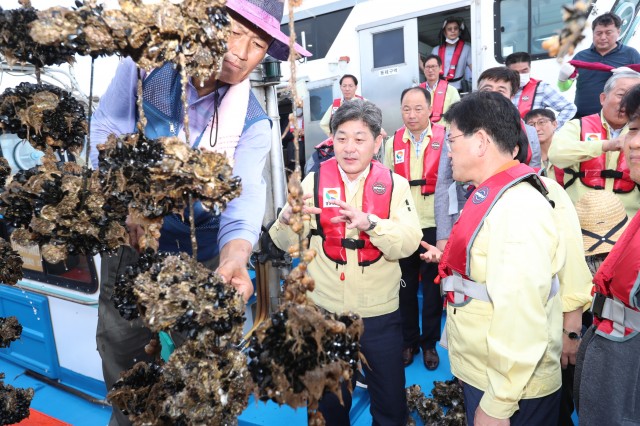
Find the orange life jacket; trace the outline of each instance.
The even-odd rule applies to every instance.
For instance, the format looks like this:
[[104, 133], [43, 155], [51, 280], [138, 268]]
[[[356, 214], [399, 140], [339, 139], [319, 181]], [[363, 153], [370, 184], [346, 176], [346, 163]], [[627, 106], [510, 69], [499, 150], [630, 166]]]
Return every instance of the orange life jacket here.
[[596, 293], [592, 308], [597, 326], [597, 333], [603, 336], [617, 341], [626, 340], [636, 335], [640, 330], [639, 296], [640, 292], [640, 215], [635, 215], [625, 231], [615, 244], [612, 250], [601, 265], [593, 279]]
[[[579, 178], [583, 185], [595, 189], [604, 189], [605, 185], [606, 179], [614, 179], [613, 193], [628, 193], [632, 191], [636, 188], [636, 183], [630, 178], [630, 171], [625, 159], [623, 152], [620, 152], [616, 169], [614, 170], [606, 169], [606, 153], [586, 161], [580, 162], [580, 171], [576, 172], [569, 168], [564, 169], [564, 172], [571, 175], [571, 179], [565, 183], [565, 189], [570, 186]], [[597, 140], [608, 140], [607, 130], [603, 127], [600, 114], [594, 114], [580, 118], [581, 128], [581, 141], [588, 143], [594, 138]]]
[[[343, 99], [344, 98], [335, 98], [333, 101], [331, 113], [331, 116], [333, 116], [333, 113], [342, 105]], [[361, 99], [365, 99], [362, 96], [358, 95], [354, 95], [354, 97]]]
[[531, 79], [523, 88], [518, 104], [518, 108], [520, 112], [521, 118], [525, 119], [524, 118], [527, 113], [532, 109], [536, 95], [537, 89], [541, 80]]
[[[464, 41], [460, 39], [457, 42], [454, 50], [449, 68], [445, 77], [444, 72], [444, 66], [441, 75], [448, 81], [454, 81], [456, 69], [464, 46]], [[445, 64], [445, 59], [446, 43], [439, 46], [438, 53], [441, 60], [442, 64]], [[456, 79], [460, 80], [461, 78]]]
[[[448, 85], [448, 81], [440, 79], [437, 84], [436, 87], [432, 93], [432, 100], [431, 104], [432, 110], [430, 117], [431, 123], [436, 123], [440, 121], [443, 114], [444, 104], [446, 96]], [[424, 82], [419, 85], [423, 88], [427, 90], [427, 84], [428, 83]]]
[[431, 124], [432, 136], [428, 146], [424, 149], [422, 173], [421, 179], [416, 179], [412, 180], [410, 172], [411, 143], [404, 143], [403, 138], [405, 127], [403, 126], [395, 132], [393, 144], [394, 162], [394, 172], [406, 178], [411, 186], [421, 186], [421, 193], [424, 195], [430, 195], [435, 193], [435, 187], [437, 182], [439, 161], [442, 147], [444, 142], [445, 128], [436, 124]]
[[[528, 182], [546, 196], [546, 189], [534, 170], [525, 164], [520, 163], [506, 170], [499, 172], [488, 179], [475, 189], [467, 200], [458, 220], [454, 225], [439, 265], [439, 274], [442, 279], [456, 274], [460, 275], [463, 279], [471, 281], [470, 277], [470, 252], [476, 236], [483, 225], [484, 220], [500, 197], [506, 190], [524, 181]], [[468, 297], [464, 294], [451, 291], [446, 291], [447, 303], [458, 305], [466, 303]]]
[[[361, 230], [358, 239], [346, 238], [346, 223], [332, 223], [331, 219], [340, 215], [338, 206], [329, 202], [334, 199], [345, 201], [345, 190], [336, 159], [332, 158], [320, 164], [319, 172], [315, 174], [315, 185], [314, 189], [315, 205], [323, 210], [316, 216], [317, 230], [313, 233], [321, 236], [323, 240], [322, 246], [326, 256], [333, 261], [343, 265], [347, 263], [347, 249], [357, 250], [358, 264], [363, 267], [374, 263], [382, 257], [381, 251], [371, 243], [368, 234]], [[372, 161], [369, 172], [364, 183], [362, 206], [362, 212], [371, 213], [382, 219], [389, 219], [390, 206], [393, 189], [392, 172], [378, 161]]]

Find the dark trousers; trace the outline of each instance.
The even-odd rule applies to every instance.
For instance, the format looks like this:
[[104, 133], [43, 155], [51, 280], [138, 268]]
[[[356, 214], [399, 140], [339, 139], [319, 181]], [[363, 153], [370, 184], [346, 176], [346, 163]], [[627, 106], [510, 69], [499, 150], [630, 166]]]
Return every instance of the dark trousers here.
[[[422, 347], [428, 349], [434, 348], [441, 336], [441, 324], [443, 304], [439, 285], [433, 284], [438, 272], [438, 263], [426, 263], [420, 259], [419, 254], [425, 251], [421, 246], [417, 251], [410, 256], [399, 261], [402, 272], [402, 281], [400, 291], [400, 309], [403, 321], [403, 347]], [[436, 244], [436, 227], [424, 228], [422, 240], [432, 245]], [[418, 290], [422, 281], [423, 302], [422, 311], [422, 335], [420, 331], [418, 299]]]
[[[153, 337], [153, 333], [145, 326], [140, 318], [130, 321], [122, 318], [111, 300], [117, 275], [124, 273], [127, 266], [136, 262], [138, 258], [138, 252], [127, 246], [123, 246], [115, 256], [103, 256], [101, 266], [101, 277], [96, 338], [97, 348], [102, 360], [103, 375], [108, 392], [120, 377], [121, 373], [129, 369], [139, 361], [150, 362], [156, 358], [145, 353], [144, 348]], [[131, 424], [127, 416], [114, 406], [110, 420], [109, 426], [127, 426]], [[207, 267], [214, 269], [217, 263], [218, 257], [211, 261], [203, 262]]]
[[[556, 424], [560, 407], [560, 401], [561, 389], [549, 395], [544, 397], [529, 399], [521, 399], [519, 402], [519, 409], [510, 417], [510, 426], [547, 426]], [[466, 383], [463, 385], [464, 401], [468, 426], [474, 426], [474, 418], [476, 410], [484, 393], [483, 391]]]
[[566, 369], [562, 369], [562, 378], [561, 399], [559, 415], [557, 426], [574, 426], [572, 415], [574, 410], [573, 395], [574, 377], [575, 365], [569, 364]]
[[[371, 402], [370, 410], [373, 420], [372, 424], [378, 426], [405, 426], [407, 421], [407, 410], [405, 390], [405, 373], [402, 360], [401, 343], [401, 334], [402, 324], [400, 312], [398, 310], [389, 314], [364, 319], [364, 331], [360, 340], [361, 350], [367, 361], [363, 366], [367, 380], [368, 390]], [[349, 412], [352, 404], [352, 397], [343, 383], [342, 390], [344, 406], [340, 404], [337, 396], [332, 393], [325, 393], [319, 403], [319, 411], [323, 414], [327, 426], [350, 426]], [[351, 384], [355, 385], [355, 378]]]

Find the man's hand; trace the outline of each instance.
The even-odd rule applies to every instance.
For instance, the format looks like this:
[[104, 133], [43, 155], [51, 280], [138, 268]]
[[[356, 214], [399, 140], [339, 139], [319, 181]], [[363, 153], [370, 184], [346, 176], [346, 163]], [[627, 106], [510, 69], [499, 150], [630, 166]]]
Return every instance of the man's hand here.
[[339, 211], [340, 215], [331, 219], [331, 223], [346, 223], [346, 229], [352, 229], [356, 228], [361, 231], [366, 231], [370, 227], [370, 223], [367, 217], [367, 213], [361, 211], [341, 200], [333, 200], [330, 202], [340, 207]]
[[624, 143], [624, 138], [619, 137], [617, 138], [603, 141], [602, 144], [602, 148], [603, 152], [617, 151], [621, 151], [623, 147]]
[[126, 219], [126, 228], [129, 236], [129, 240], [130, 246], [134, 249], [139, 252], [141, 251], [139, 241], [140, 243], [140, 238], [144, 236], [144, 231], [141, 225], [134, 222], [129, 214]]
[[448, 239], [444, 239], [436, 241], [436, 248], [442, 252], [444, 252]]
[[424, 241], [421, 241], [420, 243], [422, 247], [426, 249], [426, 252], [422, 253], [419, 255], [422, 260], [428, 263], [439, 263], [442, 255], [442, 251], [441, 251], [435, 246], [431, 245]]
[[[306, 203], [307, 200], [313, 197], [313, 194], [303, 194], [303, 202], [302, 213], [310, 215], [316, 214], [320, 214], [322, 210], [319, 208], [311, 206]], [[290, 223], [290, 218], [293, 213], [293, 209], [291, 205], [287, 205], [286, 209], [282, 211], [282, 212], [278, 220], [283, 224], [288, 226]]]
[[223, 247], [220, 254], [220, 261], [219, 266], [216, 271], [222, 277], [225, 282], [234, 286], [239, 293], [243, 296], [245, 303], [250, 298], [254, 290], [253, 285], [249, 276], [247, 268], [247, 264], [252, 251], [252, 247], [249, 241], [239, 239], [229, 241]]
[[480, 406], [478, 406], [475, 413], [474, 420], [474, 424], [477, 426], [510, 426], [510, 419], [498, 419], [488, 415], [484, 412]]
[[563, 82], [568, 80], [575, 72], [576, 68], [567, 62], [562, 65], [559, 72], [558, 79], [559, 81]]
[[[562, 341], [561, 366], [565, 370], [568, 364], [575, 365], [576, 363], [576, 355], [581, 341], [569, 339], [569, 337], [563, 332]], [[572, 331], [579, 333], [582, 327], [582, 309], [579, 308], [573, 311], [564, 313], [563, 320], [563, 328], [571, 332]]]

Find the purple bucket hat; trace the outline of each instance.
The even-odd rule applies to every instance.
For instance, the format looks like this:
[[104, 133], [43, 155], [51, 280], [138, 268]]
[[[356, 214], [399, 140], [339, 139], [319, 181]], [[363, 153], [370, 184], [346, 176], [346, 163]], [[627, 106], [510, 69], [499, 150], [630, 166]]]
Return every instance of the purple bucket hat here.
[[[226, 6], [246, 19], [274, 38], [267, 52], [271, 56], [279, 60], [286, 61], [289, 55], [289, 37], [280, 30], [280, 23], [282, 19], [284, 4], [284, 0], [226, 0]], [[296, 52], [305, 57], [311, 56], [311, 53], [296, 43], [295, 48]]]

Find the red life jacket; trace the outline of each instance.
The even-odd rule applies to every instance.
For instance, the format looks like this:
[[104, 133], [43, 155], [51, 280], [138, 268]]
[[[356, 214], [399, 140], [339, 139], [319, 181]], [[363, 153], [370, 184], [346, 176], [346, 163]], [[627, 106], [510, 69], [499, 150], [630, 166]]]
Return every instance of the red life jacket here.
[[[337, 98], [333, 100], [332, 108], [331, 112], [331, 116], [333, 116], [333, 113], [342, 105], [343, 99], [344, 98]], [[358, 95], [354, 95], [355, 98], [364, 99], [362, 96]]]
[[[445, 80], [438, 80], [436, 87], [431, 93], [432, 94], [431, 101], [432, 113], [431, 111], [430, 119], [431, 123], [436, 123], [440, 121], [443, 114], [444, 104], [446, 96], [448, 86], [448, 82]], [[420, 84], [420, 87], [427, 89], [427, 84], [428, 83], [424, 82]]]
[[406, 178], [409, 182], [410, 186], [421, 186], [421, 191], [422, 195], [429, 195], [434, 194], [438, 174], [438, 170], [441, 148], [444, 142], [445, 128], [436, 124], [431, 124], [432, 136], [428, 146], [425, 149], [423, 157], [423, 166], [421, 179], [412, 180], [410, 172], [410, 162], [412, 146], [411, 143], [404, 143], [403, 138], [405, 127], [403, 126], [395, 132], [393, 144], [394, 162], [394, 172]]
[[[593, 308], [598, 330], [598, 334], [618, 340], [625, 340], [640, 331], [638, 328], [634, 329], [624, 325], [624, 321], [618, 322], [600, 317], [602, 305], [605, 301], [616, 301], [619, 305], [619, 311], [627, 311], [623, 315], [628, 317], [640, 315], [638, 306], [640, 289], [638, 287], [640, 280], [640, 215], [636, 215], [632, 220], [607, 257], [601, 265], [593, 280], [597, 294], [595, 299]], [[599, 301], [598, 294], [602, 295]]]
[[[630, 171], [625, 159], [623, 152], [620, 152], [617, 165], [616, 170], [606, 169], [607, 158], [605, 153], [599, 156], [580, 163], [580, 172], [576, 172], [569, 168], [563, 169], [566, 173], [572, 175], [570, 180], [565, 184], [565, 188], [569, 187], [579, 178], [583, 185], [595, 189], [604, 189], [605, 185], [606, 179], [614, 179], [613, 193], [628, 193], [632, 191], [636, 188], [636, 184], [630, 179]], [[589, 138], [595, 136], [599, 140], [608, 140], [607, 130], [603, 127], [600, 114], [594, 114], [580, 118], [581, 126], [581, 141], [589, 144]]]
[[[530, 140], [528, 144], [527, 143], [528, 149], [527, 156], [525, 162], [528, 166], [531, 161], [532, 157], [532, 152]], [[521, 118], [521, 126], [524, 133], [528, 141], [528, 136], [525, 125], [525, 123]]]
[[[322, 236], [323, 242], [323, 249], [326, 256], [333, 261], [343, 265], [347, 263], [347, 249], [357, 250], [358, 262], [359, 266], [367, 266], [374, 263], [382, 257], [381, 251], [371, 243], [368, 234], [361, 230], [358, 239], [346, 238], [346, 223], [333, 224], [330, 220], [340, 215], [338, 206], [329, 204], [329, 200], [338, 198], [345, 202], [345, 190], [336, 159], [332, 158], [320, 164], [319, 172], [315, 174], [315, 205], [322, 209], [321, 213], [316, 215], [317, 229], [314, 234]], [[371, 164], [369, 173], [365, 180], [362, 204], [362, 212], [371, 213], [382, 219], [389, 219], [391, 198], [393, 190], [393, 181], [391, 171], [380, 163], [374, 160]]]
[[[525, 180], [546, 196], [546, 190], [539, 177], [532, 168], [522, 163], [518, 164], [491, 177], [474, 190], [466, 202], [458, 220], [454, 225], [439, 265], [439, 274], [442, 279], [458, 273], [463, 279], [470, 280], [470, 263], [469, 256], [475, 237], [483, 225], [484, 220], [500, 197], [506, 190]], [[453, 291], [448, 291], [446, 295], [448, 303], [458, 305], [466, 303], [467, 297], [462, 298], [460, 294], [456, 295]]]
[[520, 112], [521, 118], [525, 119], [524, 118], [527, 113], [532, 109], [536, 95], [537, 89], [541, 80], [531, 79], [523, 88], [518, 104], [518, 108]]
[[555, 176], [556, 181], [564, 188], [565, 187], [564, 182], [564, 174], [565, 174], [564, 170], [556, 166], [553, 166], [553, 168]]
[[[464, 47], [464, 41], [460, 39], [457, 41], [448, 70], [446, 76], [444, 76], [444, 67], [440, 74], [448, 81], [454, 81], [455, 74], [456, 70], [462, 51]], [[438, 54], [443, 64], [445, 64], [445, 59], [446, 43], [439, 46]]]

